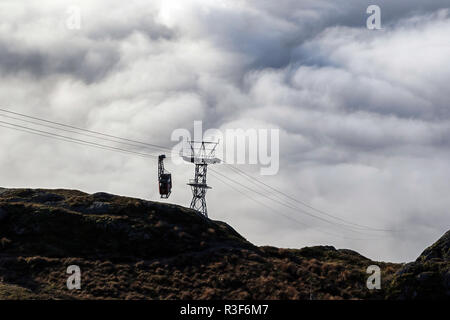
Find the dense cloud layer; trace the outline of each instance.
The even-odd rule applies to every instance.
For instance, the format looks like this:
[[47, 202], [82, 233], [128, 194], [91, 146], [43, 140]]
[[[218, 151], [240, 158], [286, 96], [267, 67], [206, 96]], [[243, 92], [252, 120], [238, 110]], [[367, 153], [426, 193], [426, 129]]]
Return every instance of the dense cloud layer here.
[[[177, 128], [192, 129], [194, 120], [203, 120], [205, 128], [279, 128], [281, 132], [281, 164], [278, 176], [260, 178], [312, 205], [354, 222], [399, 231], [386, 235], [348, 232], [274, 204], [267, 208], [236, 193], [211, 176], [210, 181], [214, 188], [208, 195], [211, 217], [229, 222], [253, 242], [288, 247], [327, 244], [355, 249], [375, 259], [398, 261], [411, 260], [426, 246], [448, 229], [450, 120], [448, 84], [450, 80], [450, 18], [448, 1], [380, 1], [383, 30], [367, 30], [366, 25], [368, 1], [325, 1], [321, 0], [185, 1], [42, 1], [4, 1], [0, 2], [0, 107], [118, 135], [169, 146], [172, 131]], [[100, 190], [156, 200], [156, 170], [154, 161], [65, 143], [0, 128], [2, 151], [0, 158], [0, 185], [12, 187], [56, 187], [75, 188], [93, 192]], [[189, 165], [169, 166], [174, 173], [175, 185], [172, 201], [185, 205], [189, 203], [190, 191], [185, 184], [194, 172]], [[81, 30], [70, 30], [66, 25], [73, 5], [81, 10]], [[296, 224], [279, 213], [295, 217], [307, 226]], [[233, 172], [221, 165], [219, 171], [230, 176]], [[257, 175], [258, 167], [242, 167]]]

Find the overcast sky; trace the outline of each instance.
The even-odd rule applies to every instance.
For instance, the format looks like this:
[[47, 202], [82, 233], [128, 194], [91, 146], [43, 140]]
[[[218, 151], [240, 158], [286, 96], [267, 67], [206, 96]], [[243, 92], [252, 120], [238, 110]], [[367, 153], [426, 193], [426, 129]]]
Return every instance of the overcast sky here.
[[[376, 228], [397, 230], [387, 233], [365, 231], [358, 233], [336, 227], [273, 203], [265, 207], [223, 184], [212, 176], [208, 180], [213, 188], [207, 196], [210, 218], [227, 222], [254, 244], [296, 248], [323, 244], [355, 250], [373, 259], [393, 261], [411, 261], [450, 228], [450, 185], [450, 23], [449, 0], [344, 1], [304, 0], [258, 0], [250, 1], [214, 0], [128, 0], [50, 1], [0, 0], [0, 107], [111, 134], [171, 147], [170, 134], [177, 128], [192, 129], [195, 120], [202, 120], [204, 128], [278, 128], [280, 132], [280, 172], [273, 176], [259, 176], [259, 166], [240, 166], [242, 170], [310, 205], [346, 220]], [[158, 201], [156, 161], [48, 139], [0, 127], [0, 187], [71, 188], [92, 193], [102, 191]], [[169, 201], [188, 206], [192, 194], [186, 183], [193, 175], [193, 166], [166, 164], [176, 182]], [[368, 30], [366, 8], [372, 4], [380, 5], [382, 30]], [[75, 8], [81, 10], [81, 29], [69, 28]], [[245, 182], [226, 167], [218, 165], [215, 169], [230, 177]], [[286, 214], [305, 224], [294, 223]]]

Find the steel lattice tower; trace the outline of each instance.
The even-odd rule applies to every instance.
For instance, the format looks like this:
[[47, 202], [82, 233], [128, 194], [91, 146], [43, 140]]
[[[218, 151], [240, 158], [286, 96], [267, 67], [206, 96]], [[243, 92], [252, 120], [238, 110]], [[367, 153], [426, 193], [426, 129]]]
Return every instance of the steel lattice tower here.
[[206, 191], [212, 188], [207, 185], [207, 170], [209, 164], [215, 164], [220, 162], [219, 158], [215, 158], [215, 152], [218, 142], [208, 142], [202, 141], [198, 142], [194, 141], [189, 141], [189, 155], [183, 155], [184, 160], [195, 164], [195, 174], [194, 179], [191, 179], [188, 184], [192, 190], [193, 196], [190, 207], [208, 218], [208, 215], [206, 201]]
[[207, 168], [208, 164], [204, 163], [199, 164], [195, 164], [195, 178], [187, 185], [190, 185], [192, 190], [193, 196], [190, 206], [190, 208], [198, 211], [207, 217], [209, 215], [207, 214], [206, 195], [207, 189], [211, 189], [206, 182], [207, 172]]

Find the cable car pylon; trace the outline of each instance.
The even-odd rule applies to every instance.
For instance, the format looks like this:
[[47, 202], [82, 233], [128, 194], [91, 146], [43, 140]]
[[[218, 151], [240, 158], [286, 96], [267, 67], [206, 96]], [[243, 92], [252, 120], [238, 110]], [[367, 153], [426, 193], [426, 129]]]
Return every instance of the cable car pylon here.
[[193, 197], [189, 208], [196, 210], [206, 217], [208, 217], [208, 214], [206, 202], [206, 191], [212, 188], [207, 185], [207, 169], [209, 164], [215, 164], [220, 163], [220, 159], [215, 157], [215, 150], [219, 142], [213, 142], [197, 141], [191, 140], [193, 141], [188, 141], [189, 145], [189, 150], [187, 154], [183, 151], [182, 158], [186, 161], [195, 164], [195, 172], [194, 179], [191, 179], [188, 184], [192, 188]]

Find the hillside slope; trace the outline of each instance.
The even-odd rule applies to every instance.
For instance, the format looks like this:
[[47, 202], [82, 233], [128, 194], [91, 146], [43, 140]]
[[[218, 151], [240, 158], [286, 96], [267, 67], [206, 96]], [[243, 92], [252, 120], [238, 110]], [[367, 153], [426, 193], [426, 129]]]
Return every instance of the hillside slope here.
[[391, 299], [450, 299], [450, 231], [447, 231], [438, 241], [428, 248], [418, 257], [416, 261], [407, 264], [397, 272], [389, 288], [387, 297]]
[[[182, 207], [101, 193], [89, 195], [78, 191], [59, 190], [0, 189], [0, 299], [260, 299], [358, 299], [415, 298], [401, 293], [404, 287], [395, 274], [403, 265], [372, 261], [351, 250], [337, 250], [333, 247], [312, 247], [300, 249], [280, 249], [272, 247], [257, 247], [251, 244], [226, 223], [206, 219], [194, 211]], [[378, 264], [382, 270], [382, 290], [367, 290], [365, 269], [372, 264]], [[66, 286], [67, 275], [66, 270], [69, 265], [79, 265], [82, 272], [82, 289], [69, 291]], [[437, 272], [445, 273], [448, 267], [448, 243], [441, 246], [446, 253], [442, 256], [444, 263]]]

